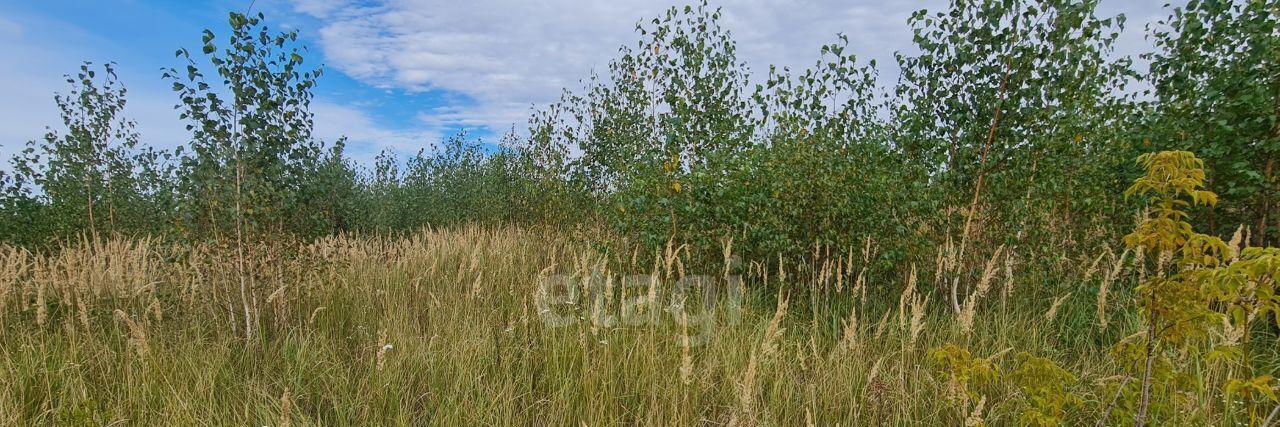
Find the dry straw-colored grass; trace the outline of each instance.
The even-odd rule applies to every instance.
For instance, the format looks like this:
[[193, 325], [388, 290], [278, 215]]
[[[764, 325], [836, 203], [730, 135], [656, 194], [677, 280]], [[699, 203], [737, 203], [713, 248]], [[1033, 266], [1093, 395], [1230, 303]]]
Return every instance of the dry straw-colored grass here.
[[[247, 247], [246, 265], [251, 285], [241, 299], [233, 248], [216, 244], [171, 246], [147, 239], [72, 242], [55, 252], [40, 253], [0, 246], [0, 425], [615, 425], [789, 425], [1013, 424], [1017, 418], [1014, 392], [990, 390], [962, 413], [942, 407], [946, 378], [939, 378], [925, 357], [928, 350], [952, 341], [997, 359], [1011, 348], [1050, 357], [1090, 385], [1123, 372], [1110, 362], [1108, 343], [1135, 327], [1124, 303], [1126, 255], [1098, 261], [1101, 287], [1097, 307], [1077, 307], [1080, 282], [1050, 284], [1042, 277], [1015, 277], [1013, 249], [971, 247], [970, 254], [983, 254], [969, 265], [943, 250], [913, 258], [892, 269], [876, 268], [872, 238], [855, 248], [816, 247], [810, 261], [737, 259], [730, 238], [712, 260], [698, 258], [677, 241], [660, 248], [602, 252], [561, 235], [513, 228], [466, 227], [452, 230], [426, 230], [399, 237], [334, 236], [307, 243], [275, 242]], [[741, 276], [742, 300], [729, 301], [723, 292], [708, 301], [693, 291], [675, 299], [676, 283], [700, 275], [723, 281]], [[559, 294], [539, 285], [551, 277], [577, 282], [578, 300], [539, 306]], [[1093, 423], [1112, 399], [1081, 388], [1090, 404], [1073, 410], [1073, 418]], [[1001, 270], [1006, 277], [998, 307], [984, 302]], [[969, 290], [958, 314], [946, 302], [955, 284]], [[915, 264], [936, 270], [933, 280], [917, 276]], [[1084, 267], [1097, 255], [1071, 254]], [[603, 278], [597, 288], [580, 279]], [[255, 331], [246, 342], [245, 324]]]

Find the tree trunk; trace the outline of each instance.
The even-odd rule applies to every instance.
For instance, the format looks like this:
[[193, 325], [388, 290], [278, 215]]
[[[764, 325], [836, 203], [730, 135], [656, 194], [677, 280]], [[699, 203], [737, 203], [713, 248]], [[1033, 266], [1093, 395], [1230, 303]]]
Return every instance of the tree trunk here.
[[1271, 203], [1271, 195], [1272, 189], [1270, 188], [1274, 181], [1274, 160], [1268, 158], [1264, 172], [1264, 177], [1266, 181], [1261, 196], [1260, 205], [1257, 213], [1257, 226], [1254, 246], [1261, 247], [1265, 246], [1267, 239], [1267, 228], [1269, 213], [1272, 208]]
[[[970, 235], [973, 220], [977, 213], [977, 209], [986, 170], [985, 166], [999, 125], [1003, 110], [1003, 105], [1007, 92], [1007, 87], [1011, 72], [1011, 62], [1006, 62], [1005, 71], [999, 87], [997, 103], [993, 119], [990, 126], [978, 167], [978, 171], [972, 199], [968, 210], [957, 259], [959, 261], [963, 258]], [[961, 311], [959, 298], [958, 281], [953, 284], [951, 292], [952, 296], [951, 301], [953, 308], [958, 315]]]
[[1145, 425], [1150, 399], [1151, 379], [1154, 357], [1155, 359], [1155, 337], [1156, 323], [1154, 318], [1149, 321], [1147, 334], [1146, 353], [1146, 358], [1143, 376], [1141, 398], [1135, 420], [1135, 427], [1144, 427]]

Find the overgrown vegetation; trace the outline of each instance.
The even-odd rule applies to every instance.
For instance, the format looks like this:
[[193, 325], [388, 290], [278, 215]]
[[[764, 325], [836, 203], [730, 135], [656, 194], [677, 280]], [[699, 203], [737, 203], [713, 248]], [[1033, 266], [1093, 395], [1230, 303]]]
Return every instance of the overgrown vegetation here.
[[813, 66], [752, 74], [717, 10], [705, 3], [677, 8], [637, 25], [638, 43], [622, 47], [606, 71], [531, 114], [527, 130], [507, 134], [494, 146], [463, 132], [407, 159], [384, 152], [373, 165], [357, 165], [344, 155], [345, 142], [314, 139], [310, 102], [323, 70], [309, 65], [296, 32], [271, 32], [264, 17], [231, 13], [224, 37], [206, 29], [200, 51], [177, 50], [178, 67], [166, 70], [192, 141], [171, 153], [145, 147], [126, 114], [126, 92], [110, 64], [84, 64], [56, 99], [64, 123], [11, 157], [12, 171], [0, 174], [0, 422], [7, 424], [192, 424], [216, 420], [238, 425], [507, 424], [710, 424], [1271, 425], [1280, 418], [1276, 391], [1280, 212], [1275, 164], [1280, 140], [1280, 2], [1191, 0], [1146, 33], [1156, 44], [1146, 71], [1113, 51], [1125, 17], [1098, 16], [1096, 1], [953, 2], [945, 12], [918, 11], [909, 19], [918, 53], [896, 55], [901, 78], [886, 85], [874, 62], [858, 60], [844, 35], [817, 49]]

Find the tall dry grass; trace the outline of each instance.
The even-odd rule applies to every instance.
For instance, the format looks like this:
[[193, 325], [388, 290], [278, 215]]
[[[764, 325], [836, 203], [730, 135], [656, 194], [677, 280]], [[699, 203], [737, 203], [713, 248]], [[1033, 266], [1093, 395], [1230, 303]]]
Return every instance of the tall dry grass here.
[[[1048, 357], [1080, 377], [1085, 404], [1070, 416], [1091, 424], [1107, 410], [1113, 395], [1099, 385], [1123, 372], [1109, 360], [1109, 345], [1136, 328], [1124, 291], [1132, 282], [1124, 254], [1113, 259], [1096, 281], [1083, 273], [1097, 253], [1074, 254], [1077, 280], [1046, 281], [1035, 265], [1014, 265], [1013, 249], [969, 247], [969, 261], [922, 255], [917, 260], [944, 262], [932, 282], [917, 276], [915, 266], [874, 270], [873, 247], [815, 249], [813, 261], [789, 264], [782, 260], [738, 260], [726, 239], [720, 265], [708, 266], [674, 242], [654, 253], [638, 250], [606, 252], [557, 234], [509, 228], [427, 230], [402, 237], [331, 237], [311, 243], [277, 243], [252, 247], [248, 284], [241, 298], [235, 247], [211, 245], [167, 246], [149, 239], [74, 242], [51, 254], [0, 247], [0, 425], [617, 425], [901, 425], [1003, 425], [1017, 422], [1016, 390], [990, 389], [966, 409], [943, 405], [947, 382], [928, 361], [927, 350], [949, 343], [961, 343], [979, 356], [997, 359], [1010, 348]], [[741, 287], [740, 292], [707, 293], [701, 285], [674, 290], [698, 277]], [[546, 306], [546, 299], [571, 293], [542, 286], [550, 278], [566, 279], [579, 298]], [[958, 315], [944, 302], [959, 285], [969, 290]], [[1001, 270], [1006, 275], [1000, 298], [986, 298]], [[600, 278], [596, 289], [581, 278]]]

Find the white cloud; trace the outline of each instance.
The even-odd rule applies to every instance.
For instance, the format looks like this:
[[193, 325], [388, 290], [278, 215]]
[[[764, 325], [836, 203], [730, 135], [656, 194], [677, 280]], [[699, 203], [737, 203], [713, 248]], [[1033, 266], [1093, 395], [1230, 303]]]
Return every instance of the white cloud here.
[[[31, 27], [43, 30], [26, 32], [20, 25], [0, 17], [0, 54], [7, 59], [0, 62], [0, 105], [0, 160], [0, 170], [10, 170], [9, 157], [23, 149], [27, 141], [40, 141], [50, 127], [58, 131], [62, 127], [59, 111], [53, 99], [55, 93], [65, 93], [70, 89], [63, 75], [77, 73], [82, 60], [91, 60], [99, 63], [131, 53], [106, 51], [99, 47], [110, 45], [109, 41], [83, 31], [64, 22], [36, 17], [26, 17], [41, 20]], [[343, 135], [350, 135], [349, 152], [358, 161], [370, 160], [383, 148], [403, 154], [416, 153], [419, 148], [439, 140], [443, 132], [438, 125], [427, 124], [416, 130], [392, 130], [379, 124], [359, 107], [339, 104], [326, 99], [316, 99], [311, 107], [315, 116], [315, 136], [331, 142]], [[171, 149], [188, 143], [191, 135], [174, 106], [178, 98], [170, 89], [171, 82], [161, 79], [158, 69], [145, 66], [139, 67], [127, 61], [118, 65], [119, 80], [128, 90], [124, 116], [135, 121], [143, 145], [163, 149]], [[50, 31], [72, 41], [50, 42]]]
[[348, 138], [346, 154], [359, 164], [371, 165], [374, 158], [384, 149], [401, 156], [416, 154], [420, 148], [430, 152], [430, 145], [441, 140], [446, 131], [441, 126], [426, 126], [421, 129], [395, 130], [379, 125], [373, 117], [357, 107], [323, 100], [315, 100], [310, 107], [315, 116], [313, 135], [329, 144], [344, 136]]
[[[578, 89], [592, 71], [603, 72], [619, 47], [636, 43], [635, 23], [661, 15], [675, 0], [610, 1], [572, 0], [480, 0], [465, 2], [430, 0], [292, 0], [293, 11], [317, 19], [320, 28], [304, 37], [317, 37], [330, 66], [362, 82], [377, 87], [414, 91], [443, 90], [472, 98], [463, 102], [446, 98], [441, 106], [416, 112], [417, 123], [392, 126], [378, 120], [356, 100], [345, 104], [326, 97], [315, 100], [316, 136], [331, 141], [344, 134], [351, 138], [351, 154], [356, 157], [385, 148], [404, 154], [414, 152], [458, 127], [487, 127], [495, 132], [524, 127], [530, 108], [555, 100], [563, 88]], [[815, 61], [819, 46], [835, 41], [835, 33], [844, 32], [861, 59], [877, 59], [884, 81], [891, 81], [897, 72], [891, 53], [911, 47], [907, 16], [917, 8], [943, 9], [945, 0], [864, 1], [814, 0], [720, 0], [712, 4], [724, 8], [724, 25], [738, 42], [740, 58], [748, 63], [759, 78], [770, 64], [803, 68]], [[0, 85], [0, 157], [17, 151], [25, 141], [42, 137], [45, 126], [60, 123], [52, 93], [68, 89], [61, 75], [75, 71], [82, 59], [104, 60], [129, 54], [107, 51], [102, 46], [114, 46], [109, 40], [87, 33], [53, 17], [0, 17]], [[137, 120], [144, 143], [168, 149], [186, 142], [189, 136], [172, 107], [176, 99], [154, 68], [121, 64], [121, 80], [130, 89], [126, 115]], [[1103, 0], [1101, 14], [1127, 13], [1130, 24], [1119, 44], [1119, 51], [1131, 53], [1147, 49], [1143, 25], [1166, 15], [1157, 1]]]
[[[579, 0], [481, 0], [465, 2], [422, 0], [387, 0], [371, 4], [365, 0], [352, 4], [339, 0], [295, 0], [295, 10], [313, 16], [322, 22], [318, 37], [330, 65], [362, 81], [376, 86], [414, 90], [441, 89], [462, 93], [476, 100], [475, 105], [453, 109], [444, 115], [428, 111], [421, 116], [429, 120], [486, 125], [498, 129], [522, 124], [530, 105], [551, 102], [566, 87], [573, 89], [594, 70], [602, 72], [622, 44], [633, 45], [639, 36], [633, 31], [636, 23], [659, 15], [671, 5], [671, 0], [651, 0], [622, 2]], [[723, 8], [725, 25], [738, 43], [740, 59], [746, 61], [758, 78], [770, 64], [800, 68], [815, 62], [820, 46], [835, 41], [836, 32], [849, 35], [852, 50], [863, 59], [876, 59], [885, 82], [898, 75], [892, 54], [897, 50], [912, 51], [911, 32], [906, 20], [917, 9], [941, 10], [947, 6], [944, 0], [876, 1], [802, 0], [725, 0], [712, 3]], [[1158, 0], [1127, 1], [1105, 1], [1101, 14], [1127, 13], [1131, 22], [1118, 50], [1129, 54], [1146, 48], [1141, 24], [1163, 14]]]
[[[331, 66], [372, 85], [413, 90], [441, 89], [459, 92], [475, 99], [476, 105], [453, 110], [443, 118], [434, 112], [424, 112], [423, 118], [502, 128], [523, 122], [531, 105], [553, 101], [564, 87], [574, 88], [594, 70], [602, 71], [620, 46], [635, 43], [635, 23], [660, 15], [672, 4], [665, 1], [611, 2], [561, 0], [540, 2], [484, 0], [476, 2], [444, 2], [421, 0], [393, 0], [377, 5], [344, 5], [336, 1], [308, 0], [296, 2], [296, 10], [312, 15], [324, 23], [319, 31], [321, 45]], [[896, 47], [904, 45], [910, 34], [904, 23], [909, 12], [938, 2], [902, 2], [885, 5], [849, 5], [836, 1], [741, 0], [724, 2], [725, 24], [739, 43], [741, 58], [761, 71], [769, 64], [804, 66], [816, 59], [819, 46], [834, 41], [836, 32], [847, 32], [860, 51], [886, 62]]]

